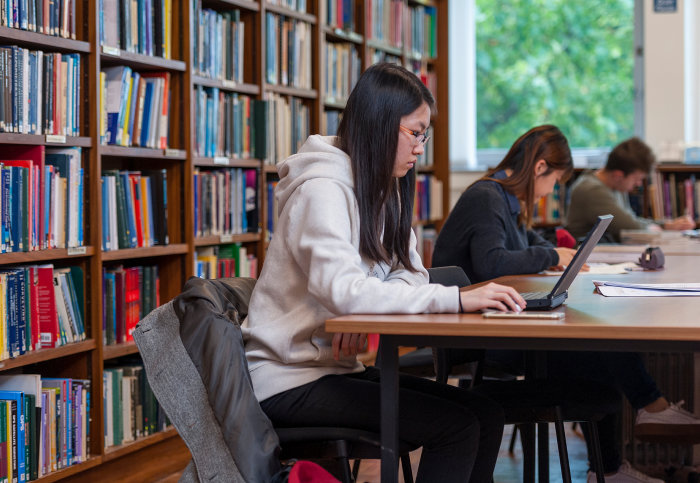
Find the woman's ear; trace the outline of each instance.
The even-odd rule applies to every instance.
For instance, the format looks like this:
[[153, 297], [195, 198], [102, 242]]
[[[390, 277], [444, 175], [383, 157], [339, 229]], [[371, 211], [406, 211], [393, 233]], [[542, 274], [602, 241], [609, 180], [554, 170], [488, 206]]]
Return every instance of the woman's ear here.
[[548, 171], [549, 167], [544, 159], [540, 159], [535, 163], [534, 168], [534, 176], [538, 176], [542, 175]]

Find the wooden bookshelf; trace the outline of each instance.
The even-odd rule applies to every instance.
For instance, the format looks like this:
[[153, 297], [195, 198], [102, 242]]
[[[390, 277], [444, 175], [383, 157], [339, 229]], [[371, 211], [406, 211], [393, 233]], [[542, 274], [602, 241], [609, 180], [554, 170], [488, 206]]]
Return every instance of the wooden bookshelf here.
[[[308, 0], [305, 13], [268, 3], [264, 0], [201, 0], [202, 7], [222, 12], [238, 9], [244, 26], [243, 77], [237, 81], [207, 77], [196, 69], [193, 9], [190, 1], [172, 0], [171, 58], [150, 56], [100, 44], [100, 0], [77, 0], [76, 40], [0, 27], [2, 44], [52, 52], [81, 54], [80, 136], [62, 136], [13, 133], [0, 133], [0, 145], [60, 147], [81, 147], [85, 180], [83, 210], [84, 246], [71, 249], [57, 249], [0, 254], [0, 269], [51, 263], [59, 267], [78, 266], [84, 271], [84, 310], [87, 340], [55, 348], [30, 352], [17, 358], [0, 361], [0, 373], [6, 371], [91, 379], [90, 457], [87, 461], [41, 477], [40, 481], [105, 481], [116, 478], [114, 471], [127, 472], [129, 481], [145, 481], [183, 468], [190, 456], [174, 428], [115, 447], [105, 447], [103, 388], [104, 363], [112, 364], [139, 352], [133, 342], [104, 346], [103, 315], [106, 301], [103, 294], [103, 271], [119, 266], [158, 265], [161, 304], [179, 294], [186, 279], [194, 274], [197, 251], [239, 243], [257, 258], [259, 271], [269, 242], [267, 182], [277, 179], [276, 166], [254, 156], [198, 156], [195, 144], [198, 122], [195, 107], [195, 90], [199, 87], [262, 101], [274, 96], [295, 100], [308, 109], [308, 133], [327, 134], [323, 120], [326, 111], [342, 112], [345, 100], [327, 97], [322, 80], [327, 67], [324, 51], [328, 43], [346, 44], [357, 51], [363, 71], [370, 65], [371, 51], [378, 50], [397, 57], [405, 66], [417, 61], [437, 77], [438, 116], [433, 118], [434, 163], [417, 171], [431, 175], [443, 182], [443, 211], [446, 217], [449, 205], [447, 27], [447, 0], [404, 0], [404, 6], [437, 8], [437, 40], [439, 56], [434, 58], [413, 54], [405, 44], [399, 47], [369, 37], [365, 29], [367, 14], [365, 1], [355, 0], [353, 29], [327, 25], [327, 0]], [[138, 72], [168, 72], [170, 76], [170, 99], [167, 149], [102, 144], [100, 71], [111, 66], [127, 66]], [[168, 245], [103, 251], [101, 174], [107, 170], [145, 170], [167, 169]], [[222, 168], [256, 169], [258, 224], [251, 232], [241, 234], [195, 236], [194, 171], [218, 170]], [[266, 15], [270, 13], [309, 25], [311, 36], [311, 79], [308, 87], [268, 83], [266, 75]], [[443, 219], [420, 222], [440, 229]], [[409, 27], [406, 14], [401, 19], [404, 33]]]

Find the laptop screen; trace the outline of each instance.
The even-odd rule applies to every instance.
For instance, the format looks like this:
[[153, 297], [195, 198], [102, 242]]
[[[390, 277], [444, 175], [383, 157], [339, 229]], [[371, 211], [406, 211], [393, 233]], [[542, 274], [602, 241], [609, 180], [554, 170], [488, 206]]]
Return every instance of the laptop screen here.
[[613, 219], [613, 216], [608, 214], [599, 216], [594, 226], [590, 231], [574, 256], [571, 262], [566, 268], [554, 287], [551, 293], [552, 298], [567, 290], [586, 261], [591, 252], [598, 242]]

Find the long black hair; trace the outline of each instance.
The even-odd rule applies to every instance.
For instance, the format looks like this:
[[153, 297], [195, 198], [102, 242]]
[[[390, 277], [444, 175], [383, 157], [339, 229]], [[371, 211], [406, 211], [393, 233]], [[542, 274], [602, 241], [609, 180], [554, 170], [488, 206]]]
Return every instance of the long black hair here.
[[430, 92], [417, 76], [399, 65], [387, 63], [379, 63], [370, 67], [362, 74], [348, 99], [338, 130], [338, 147], [350, 156], [353, 174], [354, 188], [360, 215], [360, 254], [374, 261], [392, 264], [395, 258], [407, 269], [416, 271], [409, 259], [409, 245], [415, 187], [415, 170], [410, 170], [407, 175], [397, 180], [392, 176], [397, 152], [399, 127], [401, 118], [412, 113], [425, 103], [433, 113], [435, 102]]

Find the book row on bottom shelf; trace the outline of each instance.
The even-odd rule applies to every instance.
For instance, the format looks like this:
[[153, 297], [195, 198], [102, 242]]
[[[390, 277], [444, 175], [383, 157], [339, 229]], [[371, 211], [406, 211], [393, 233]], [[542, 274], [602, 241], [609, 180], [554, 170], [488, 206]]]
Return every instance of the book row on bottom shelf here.
[[230, 277], [246, 277], [257, 278], [258, 268], [258, 260], [254, 253], [248, 253], [248, 248], [244, 245], [240, 243], [233, 244], [205, 247], [198, 248], [196, 252], [195, 269], [195, 276], [207, 279], [212, 279]]

